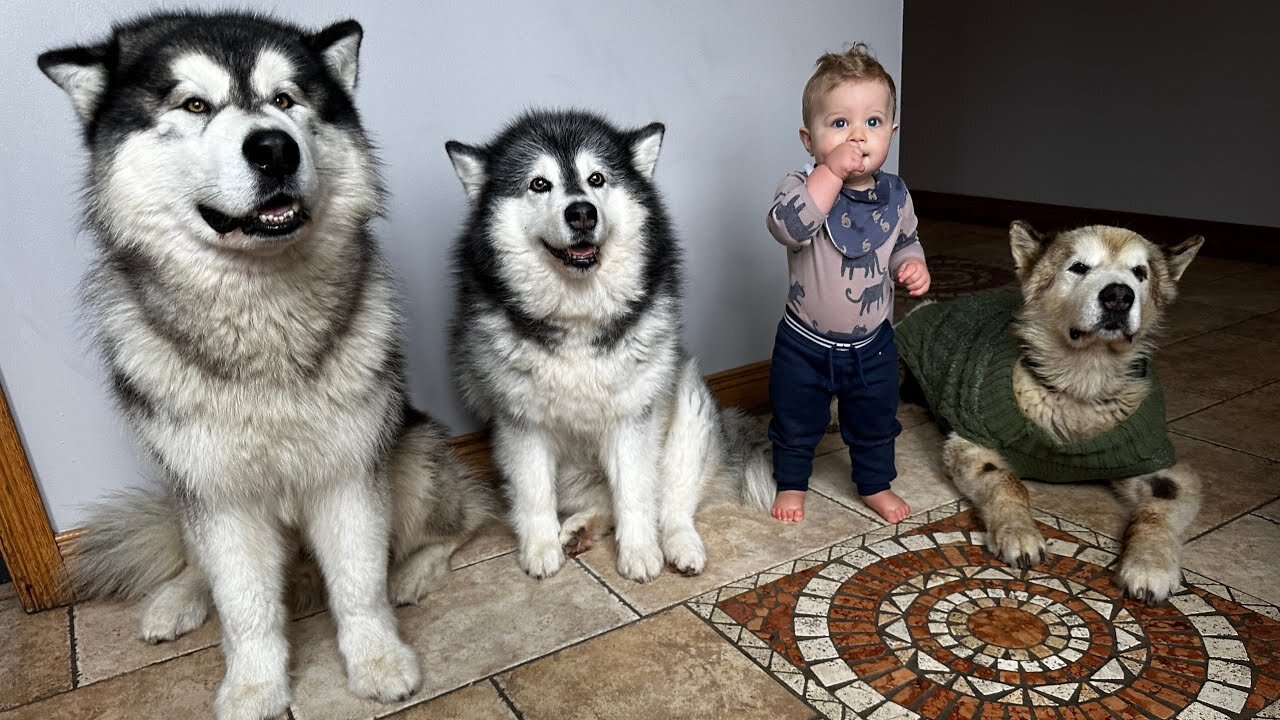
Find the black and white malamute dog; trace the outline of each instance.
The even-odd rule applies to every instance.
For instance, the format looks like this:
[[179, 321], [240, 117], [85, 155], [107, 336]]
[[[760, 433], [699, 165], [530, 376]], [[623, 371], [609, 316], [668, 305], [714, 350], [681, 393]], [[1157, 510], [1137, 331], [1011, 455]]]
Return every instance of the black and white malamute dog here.
[[774, 492], [763, 425], [734, 410], [719, 410], [695, 362], [681, 346], [680, 251], [652, 179], [664, 131], [660, 123], [625, 131], [585, 112], [531, 112], [512, 123], [486, 146], [449, 142], [446, 147], [473, 208], [456, 248], [458, 301], [452, 335], [455, 375], [468, 406], [492, 425], [495, 462], [507, 482], [522, 569], [537, 578], [558, 572], [568, 552], [579, 553], [615, 524], [620, 575], [641, 582], [657, 577], [665, 562], [687, 574], [703, 570], [707, 555], [692, 519], [701, 501], [716, 495], [767, 508]]
[[974, 503], [987, 528], [987, 546], [1006, 562], [1024, 567], [1045, 560], [1045, 543], [1030, 513], [1029, 496], [1019, 477], [1055, 482], [1106, 480], [1129, 507], [1130, 515], [1116, 582], [1124, 593], [1149, 603], [1163, 602], [1181, 582], [1181, 536], [1199, 511], [1200, 487], [1197, 475], [1176, 459], [1167, 431], [1163, 397], [1152, 360], [1155, 334], [1177, 291], [1177, 283], [1204, 241], [1199, 236], [1165, 250], [1130, 230], [1094, 225], [1046, 237], [1022, 222], [1013, 223], [1010, 243], [1022, 292], [980, 295], [917, 308], [897, 326], [900, 355], [948, 437], [943, 447], [943, 467], [961, 492]]
[[443, 579], [449, 555], [486, 514], [487, 494], [450, 454], [442, 428], [408, 406], [403, 377], [400, 318], [391, 276], [367, 227], [383, 205], [378, 169], [352, 100], [362, 28], [351, 20], [314, 33], [261, 17], [241, 15], [158, 14], [119, 26], [105, 43], [51, 51], [39, 57], [39, 67], [71, 96], [90, 156], [86, 205], [101, 255], [84, 284], [84, 301], [122, 410], [168, 483], [164, 491], [127, 493], [98, 509], [76, 546], [71, 571], [84, 596], [103, 593], [143, 598], [142, 637], [152, 641], [169, 640], [204, 623], [211, 599], [221, 619], [227, 670], [214, 705], [219, 718], [274, 718], [290, 702], [284, 587], [296, 529], [322, 571], [352, 692], [387, 702], [413, 694], [422, 680], [419, 660], [400, 639], [388, 599], [413, 603]]

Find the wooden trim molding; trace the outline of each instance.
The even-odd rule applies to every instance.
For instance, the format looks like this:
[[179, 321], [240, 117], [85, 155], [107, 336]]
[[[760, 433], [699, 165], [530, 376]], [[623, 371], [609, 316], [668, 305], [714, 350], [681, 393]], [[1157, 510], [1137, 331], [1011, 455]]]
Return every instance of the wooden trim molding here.
[[1006, 227], [1015, 219], [1025, 220], [1041, 231], [1052, 231], [1094, 224], [1103, 224], [1129, 228], [1160, 244], [1172, 245], [1196, 234], [1205, 236], [1207, 241], [1200, 251], [1200, 255], [1263, 263], [1280, 264], [1280, 228], [1248, 225], [1217, 221], [1170, 217], [1131, 212], [1082, 208], [1034, 202], [962, 195], [913, 189], [912, 197], [917, 215], [924, 218]]
[[51, 608], [71, 602], [72, 598], [62, 557], [2, 388], [0, 388], [0, 549], [17, 594], [25, 609], [29, 612]]

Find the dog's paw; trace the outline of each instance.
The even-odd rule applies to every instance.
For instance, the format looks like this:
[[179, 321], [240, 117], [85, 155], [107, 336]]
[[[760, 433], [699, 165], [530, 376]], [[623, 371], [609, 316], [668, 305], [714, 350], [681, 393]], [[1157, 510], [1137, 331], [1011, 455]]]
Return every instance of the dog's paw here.
[[1009, 565], [1024, 569], [1046, 562], [1047, 558], [1046, 546], [1043, 536], [1034, 526], [1019, 523], [987, 528], [987, 547], [995, 555]]
[[153, 644], [173, 640], [201, 626], [209, 615], [209, 599], [203, 591], [193, 591], [185, 584], [171, 582], [162, 586], [145, 600], [141, 612], [140, 635], [143, 640]]
[[686, 575], [698, 575], [703, 571], [706, 561], [706, 553], [704, 545], [697, 532], [690, 528], [674, 532], [663, 539], [662, 550], [666, 562], [676, 570]]
[[410, 561], [399, 565], [393, 568], [388, 582], [389, 598], [394, 606], [416, 605], [427, 595], [442, 588], [447, 584], [449, 569], [446, 557], [443, 562], [433, 561], [415, 561], [416, 557]]
[[1116, 572], [1116, 583], [1125, 596], [1152, 605], [1163, 603], [1173, 594], [1177, 592], [1181, 584], [1181, 567], [1176, 555], [1166, 552], [1140, 553], [1127, 549]]
[[351, 692], [359, 696], [385, 703], [402, 701], [414, 694], [421, 687], [422, 673], [417, 655], [409, 646], [395, 638], [387, 642], [379, 649], [348, 661], [348, 684]]
[[290, 703], [290, 696], [287, 676], [264, 680], [260, 678], [248, 679], [234, 679], [229, 676], [225, 678], [218, 691], [215, 700], [215, 717], [219, 720], [275, 720], [285, 713]]
[[598, 514], [587, 512], [582, 512], [574, 515], [565, 520], [561, 528], [559, 539], [565, 554], [569, 557], [575, 557], [591, 549], [596, 541], [601, 537], [603, 522]]
[[661, 572], [663, 565], [663, 552], [657, 543], [644, 543], [642, 544], [620, 544], [618, 548], [617, 571], [625, 578], [642, 583], [655, 579]]
[[564, 551], [558, 539], [554, 538], [548, 540], [536, 540], [528, 542], [521, 547], [518, 554], [518, 560], [521, 568], [530, 576], [539, 579], [550, 577], [559, 571], [566, 559]]

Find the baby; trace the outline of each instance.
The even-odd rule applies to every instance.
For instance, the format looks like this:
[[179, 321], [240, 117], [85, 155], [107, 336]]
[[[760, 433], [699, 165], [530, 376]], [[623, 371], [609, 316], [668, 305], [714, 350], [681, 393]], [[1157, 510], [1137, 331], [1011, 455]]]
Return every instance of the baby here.
[[894, 277], [915, 297], [928, 291], [930, 276], [917, 235], [917, 221], [909, 193], [900, 177], [881, 171], [897, 128], [895, 82], [861, 42], [841, 54], [824, 53], [803, 92], [801, 140], [815, 165], [784, 177], [765, 221], [770, 233], [788, 249], [789, 291], [784, 316], [777, 329], [769, 385], [773, 414], [770, 429], [777, 494], [771, 512], [778, 520], [801, 522], [816, 447], [829, 425], [831, 397], [837, 397], [839, 425], [852, 462], [852, 478], [863, 501], [890, 524], [909, 516], [910, 506], [889, 489], [895, 476], [894, 441], [902, 428], [896, 418], [898, 402], [898, 358], [891, 326]]

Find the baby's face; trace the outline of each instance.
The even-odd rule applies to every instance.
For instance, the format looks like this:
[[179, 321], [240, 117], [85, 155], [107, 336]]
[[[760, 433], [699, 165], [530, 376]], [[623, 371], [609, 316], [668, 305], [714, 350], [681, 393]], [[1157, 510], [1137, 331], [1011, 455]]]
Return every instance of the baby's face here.
[[863, 172], [846, 180], [846, 184], [854, 184], [856, 180], [868, 177], [881, 168], [886, 160], [896, 126], [893, 122], [891, 97], [887, 85], [881, 81], [850, 80], [841, 83], [820, 98], [806, 127], [801, 130], [801, 137], [806, 149], [815, 159], [816, 164], [823, 164], [827, 155], [843, 143], [851, 143], [862, 152], [865, 164]]

